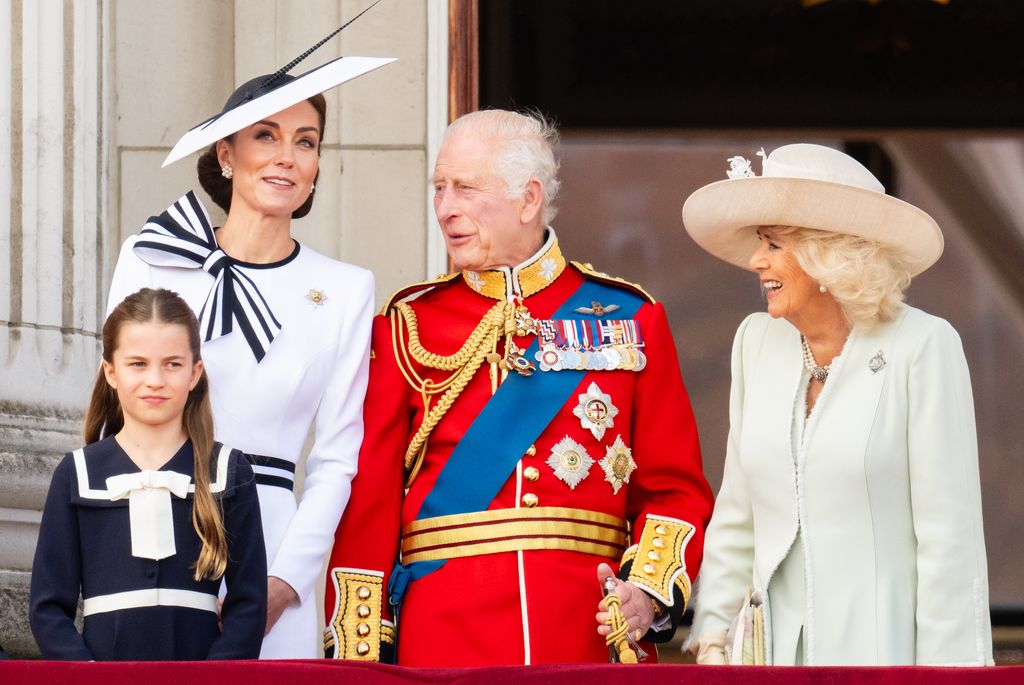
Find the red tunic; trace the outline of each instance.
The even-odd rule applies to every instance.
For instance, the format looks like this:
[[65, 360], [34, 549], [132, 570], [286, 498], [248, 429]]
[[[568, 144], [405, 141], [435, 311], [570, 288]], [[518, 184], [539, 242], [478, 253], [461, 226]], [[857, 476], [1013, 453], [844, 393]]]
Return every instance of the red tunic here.
[[[663, 307], [646, 298], [634, 318], [643, 337], [647, 366], [642, 370], [590, 371], [518, 464], [487, 509], [558, 507], [602, 513], [629, 522], [633, 545], [625, 552], [622, 578], [631, 568], [642, 586], [669, 608], [673, 626], [684, 608], [701, 560], [704, 528], [710, 516], [713, 498], [703, 474], [696, 427]], [[449, 559], [442, 568], [410, 584], [400, 612], [398, 663], [402, 665], [459, 667], [504, 664], [605, 661], [609, 654], [594, 618], [601, 595], [595, 567], [604, 560], [619, 568], [618, 557], [563, 549], [527, 549]], [[456, 444], [493, 394], [489, 365], [485, 361], [430, 435], [421, 469], [403, 499], [403, 454], [425, 413], [421, 394], [410, 386], [396, 358], [391, 319], [386, 313], [374, 321], [369, 389], [365, 405], [365, 436], [351, 500], [338, 530], [328, 569], [326, 604], [328, 653], [341, 658], [378, 658], [392, 640], [391, 613], [384, 591], [400, 545], [401, 530], [412, 522]], [[455, 354], [501, 295], [518, 289], [532, 317], [546, 320], [588, 278], [611, 281], [576, 265], [566, 266], [552, 235], [542, 251], [518, 268], [448, 278], [411, 301], [423, 349], [441, 355]], [[547, 463], [558, 443], [569, 437], [594, 461], [576, 473], [584, 477], [573, 487]], [[618, 410], [599, 438], [574, 411], [593, 384], [611, 399], [609, 410]], [[615, 443], [630, 449], [635, 465], [627, 483], [612, 483], [601, 463]], [[653, 552], [654, 521], [645, 527], [648, 515], [663, 518], [669, 535], [693, 528], [692, 536], [676, 535], [679, 544]], [[439, 382], [453, 374], [413, 364], [418, 375]], [[672, 578], [672, 553], [684, 570]], [[531, 336], [514, 339], [522, 349], [532, 341]], [[645, 559], [630, 564], [638, 545]], [[672, 629], [647, 637], [669, 639]], [[642, 293], [634, 285], [610, 283]]]

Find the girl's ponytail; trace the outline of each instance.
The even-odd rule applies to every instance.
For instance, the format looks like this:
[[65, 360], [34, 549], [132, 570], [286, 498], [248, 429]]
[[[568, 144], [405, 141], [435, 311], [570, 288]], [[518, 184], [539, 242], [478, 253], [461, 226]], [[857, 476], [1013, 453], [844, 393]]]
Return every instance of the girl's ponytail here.
[[222, 576], [227, 568], [228, 550], [221, 508], [210, 489], [211, 460], [214, 444], [214, 425], [208, 393], [208, 380], [204, 369], [196, 386], [190, 393], [185, 406], [183, 422], [186, 431], [191, 438], [194, 454], [195, 491], [192, 516], [195, 529], [202, 542], [202, 548], [195, 565], [194, 577], [197, 581], [203, 578], [217, 579]]
[[86, 413], [83, 430], [84, 443], [89, 444], [116, 433], [123, 427], [123, 414], [116, 391], [107, 382], [102, 366], [98, 373]]

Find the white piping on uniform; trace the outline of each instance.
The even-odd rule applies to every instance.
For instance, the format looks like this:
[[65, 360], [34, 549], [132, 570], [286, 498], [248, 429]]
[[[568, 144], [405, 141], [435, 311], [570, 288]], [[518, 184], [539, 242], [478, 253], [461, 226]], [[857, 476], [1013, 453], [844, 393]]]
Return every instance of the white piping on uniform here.
[[[523, 550], [517, 550], [517, 566], [523, 635], [524, 655], [524, 665], [531, 665], [531, 649], [528, 611], [526, 597], [526, 589]], [[521, 508], [522, 490], [522, 458], [517, 462], [516, 471], [516, 509]]]

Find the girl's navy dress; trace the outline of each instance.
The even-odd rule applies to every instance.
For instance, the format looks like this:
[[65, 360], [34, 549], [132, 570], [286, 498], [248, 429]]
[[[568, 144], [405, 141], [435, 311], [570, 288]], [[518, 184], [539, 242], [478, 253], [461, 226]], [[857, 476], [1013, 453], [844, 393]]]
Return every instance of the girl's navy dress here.
[[[240, 452], [216, 445], [210, 465], [211, 489], [221, 504], [230, 557], [224, 577], [227, 589], [218, 627], [216, 604], [220, 580], [195, 581], [191, 575], [202, 545], [191, 521], [194, 479], [192, 442], [188, 440], [160, 470], [186, 475], [191, 483], [184, 499], [169, 493], [175, 553], [159, 560], [134, 556], [128, 498], [112, 500], [107, 478], [141, 472], [112, 436], [67, 455], [55, 469], [42, 518], [32, 574], [30, 598], [30, 625], [44, 658], [68, 660], [185, 660], [258, 658], [266, 621], [267, 564], [253, 470]], [[84, 630], [80, 635], [74, 624], [79, 595], [83, 598]]]

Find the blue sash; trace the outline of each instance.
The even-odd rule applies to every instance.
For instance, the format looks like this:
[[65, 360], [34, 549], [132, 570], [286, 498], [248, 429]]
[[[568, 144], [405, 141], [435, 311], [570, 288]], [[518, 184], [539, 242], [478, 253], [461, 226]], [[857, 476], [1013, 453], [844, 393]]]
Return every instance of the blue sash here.
[[[423, 502], [417, 516], [417, 520], [447, 515], [483, 511], [487, 509], [526, 451], [571, 397], [588, 371], [572, 370], [542, 372], [538, 370], [528, 377], [511, 372], [476, 418], [453, 450], [432, 489]], [[616, 316], [632, 319], [645, 300], [626, 290], [594, 281], [586, 281], [554, 312], [553, 319], [582, 319], [574, 310], [580, 307], [588, 307], [595, 301], [620, 306]], [[389, 583], [389, 598], [396, 611], [410, 582], [423, 577], [443, 566], [447, 560], [434, 560], [395, 565]], [[539, 346], [536, 338], [524, 353], [525, 358], [532, 360]]]

